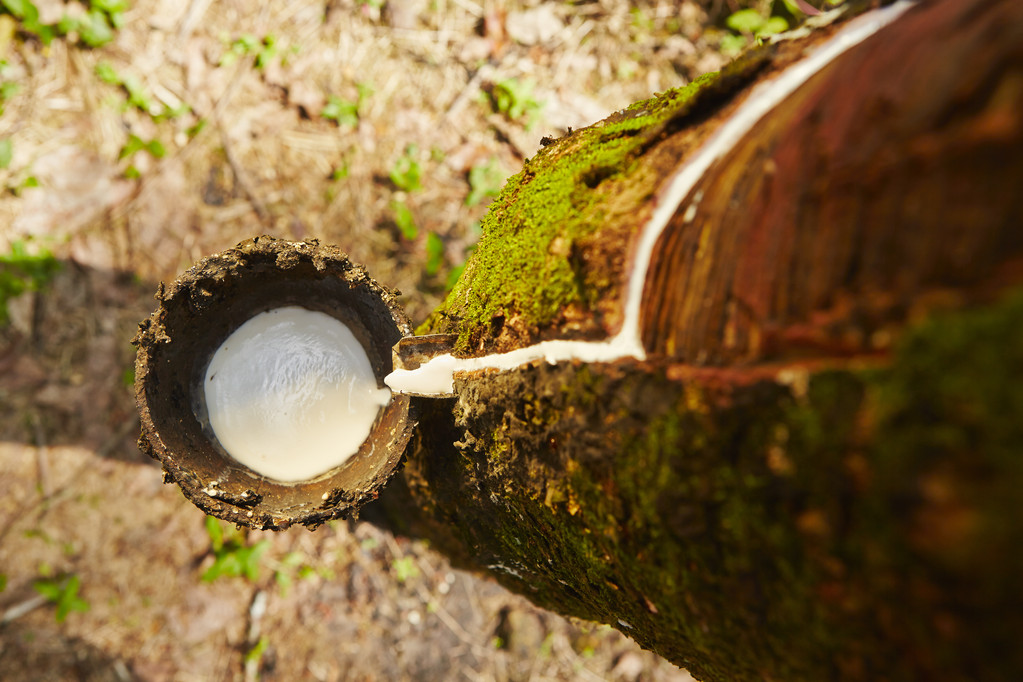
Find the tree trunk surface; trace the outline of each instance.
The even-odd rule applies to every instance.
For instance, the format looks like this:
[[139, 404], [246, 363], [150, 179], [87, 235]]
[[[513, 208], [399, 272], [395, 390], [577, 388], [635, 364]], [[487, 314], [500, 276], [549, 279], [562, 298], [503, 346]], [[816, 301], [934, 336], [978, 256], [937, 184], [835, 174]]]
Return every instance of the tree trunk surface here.
[[[1023, 5], [1015, 0], [937, 0], [919, 3], [813, 75], [714, 161], [675, 209], [650, 256], [639, 319], [644, 361], [534, 363], [516, 370], [457, 374], [453, 399], [417, 399], [421, 417], [403, 474], [385, 493], [379, 508], [406, 529], [553, 611], [608, 623], [704, 680], [1006, 680], [1023, 678], [1023, 511], [1023, 61]], [[456, 354], [469, 357], [518, 348], [546, 339], [606, 339], [620, 331], [641, 228], [665, 202], [667, 181], [768, 82], [778, 78], [843, 28], [832, 24], [799, 39], [763, 46], [689, 88], [662, 94], [543, 147], [509, 183], [488, 214], [483, 239], [450, 297], [420, 331], [457, 335]]]

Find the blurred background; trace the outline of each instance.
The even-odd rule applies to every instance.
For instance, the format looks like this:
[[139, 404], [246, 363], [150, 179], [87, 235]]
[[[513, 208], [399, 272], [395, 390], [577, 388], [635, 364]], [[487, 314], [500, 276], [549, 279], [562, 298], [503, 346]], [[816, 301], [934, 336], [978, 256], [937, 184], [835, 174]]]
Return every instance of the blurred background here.
[[690, 677], [606, 626], [563, 620], [483, 578], [456, 571], [425, 543], [395, 536], [366, 523], [343, 523], [280, 534], [242, 532], [203, 516], [136, 450], [132, 335], [152, 309], [155, 288], [202, 257], [259, 234], [337, 243], [384, 285], [404, 291], [402, 301], [416, 324], [440, 301], [478, 237], [478, 222], [501, 185], [547, 137], [593, 123], [619, 108], [718, 68], [748, 43], [800, 18], [796, 0], [590, 1], [573, 3], [455, 0], [1, 0], [0, 7], [0, 644], [1, 680], [686, 680]]

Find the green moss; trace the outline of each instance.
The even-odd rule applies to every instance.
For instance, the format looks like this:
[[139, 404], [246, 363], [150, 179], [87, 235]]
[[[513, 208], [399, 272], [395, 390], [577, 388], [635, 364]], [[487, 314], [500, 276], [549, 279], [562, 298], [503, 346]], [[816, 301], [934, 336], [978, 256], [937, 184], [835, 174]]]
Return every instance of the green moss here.
[[458, 332], [457, 352], [470, 352], [470, 339], [486, 333], [493, 319], [518, 317], [525, 328], [544, 327], [565, 310], [579, 305], [589, 309], [599, 300], [616, 295], [621, 284], [621, 266], [581, 256], [586, 244], [601, 239], [613, 239], [612, 232], [625, 228], [631, 235], [638, 210], [658, 188], [664, 174], [644, 158], [644, 152], [736, 92], [763, 64], [769, 54], [763, 50], [721, 71], [703, 76], [690, 85], [635, 104], [590, 127], [578, 130], [541, 149], [518, 174], [509, 179], [482, 222], [483, 238], [447, 299], [421, 327], [419, 333]]
[[[645, 366], [544, 366], [479, 379], [462, 405], [461, 487], [443, 513], [474, 556], [510, 586], [551, 609], [611, 624], [703, 679], [1010, 679], [1023, 668], [1023, 657], [1012, 644], [1023, 626], [1023, 599], [1015, 585], [1023, 565], [1023, 521], [1017, 500], [1023, 481], [1023, 291], [987, 308], [944, 314], [907, 330], [889, 366], [876, 369], [839, 368], [810, 374], [805, 392], [774, 381], [719, 389], [693, 381], [682, 385]], [[451, 480], [430, 483], [444, 491]]]

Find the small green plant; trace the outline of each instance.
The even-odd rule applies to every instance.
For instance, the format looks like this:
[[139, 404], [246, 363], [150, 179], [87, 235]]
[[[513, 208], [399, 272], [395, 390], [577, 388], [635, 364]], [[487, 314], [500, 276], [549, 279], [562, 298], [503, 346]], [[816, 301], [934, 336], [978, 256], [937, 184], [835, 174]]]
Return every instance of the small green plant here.
[[41, 22], [38, 9], [30, 0], [0, 0], [4, 13], [8, 14], [20, 22], [19, 28], [22, 32], [36, 37], [45, 45], [49, 45], [58, 34], [57, 27], [53, 25], [48, 25]]
[[446, 291], [449, 291], [454, 288], [455, 284], [457, 283], [465, 269], [465, 263], [463, 263], [450, 270], [445, 284]]
[[147, 141], [134, 134], [129, 134], [129, 139], [119, 154], [119, 159], [127, 158], [140, 151], [146, 151], [155, 158], [163, 158], [166, 154], [166, 149], [160, 141], [155, 139]]
[[266, 636], [262, 636], [256, 644], [245, 654], [244, 661], [247, 667], [251, 666], [258, 671], [262, 659], [269, 644], [269, 640]]
[[839, 5], [846, 0], [820, 0], [813, 4], [803, 0], [781, 0], [781, 2], [761, 3], [760, 9], [748, 8], [739, 10], [726, 17], [726, 26], [734, 32], [723, 37], [721, 43], [721, 51], [726, 54], [734, 54], [739, 52], [753, 40], [759, 42], [766, 38], [790, 29], [790, 19], [798, 23], [808, 14], [815, 14], [817, 10], [814, 5]]
[[399, 583], [404, 583], [409, 580], [416, 578], [419, 574], [419, 570], [413, 558], [408, 556], [395, 559], [392, 563], [392, 568]]
[[200, 134], [208, 126], [208, 120], [205, 118], [201, 118], [186, 130], [186, 135], [190, 140]]
[[351, 101], [335, 95], [331, 95], [328, 99], [328, 101], [321, 113], [321, 117], [335, 122], [340, 126], [354, 127], [358, 124], [359, 116], [359, 105], [358, 101]]
[[226, 533], [224, 526], [214, 517], [208, 516], [205, 523], [207, 532], [210, 538], [214, 562], [203, 574], [201, 578], [204, 582], [211, 582], [220, 577], [244, 577], [252, 581], [258, 580], [261, 557], [269, 547], [269, 540], [262, 540], [252, 545], [248, 544], [242, 532], [232, 527]]
[[164, 120], [177, 118], [191, 111], [191, 107], [186, 103], [181, 103], [174, 107], [164, 104], [162, 108], [154, 104], [153, 99], [136, 76], [130, 74], [124, 75], [117, 72], [109, 62], [101, 61], [96, 65], [94, 72], [101, 81], [119, 88], [127, 95], [126, 106], [130, 108], [136, 108], [141, 112], [149, 115], [157, 122]]
[[38, 9], [31, 0], [0, 0], [0, 9], [19, 21], [21, 31], [25, 34], [33, 36], [45, 45], [49, 45], [54, 38], [75, 34], [79, 42], [89, 47], [100, 47], [109, 43], [114, 39], [114, 31], [123, 25], [123, 13], [130, 8], [129, 0], [90, 0], [87, 12], [79, 17], [64, 16], [55, 24], [46, 24], [41, 21]]
[[350, 170], [349, 164], [347, 160], [343, 160], [338, 166], [334, 167], [329, 176], [330, 180], [335, 182], [348, 177]]
[[[142, 151], [148, 152], [152, 156], [157, 159], [162, 158], [166, 155], [166, 149], [160, 141], [155, 139], [146, 141], [134, 134], [129, 134], [129, 139], [119, 153], [119, 159], [129, 158]], [[125, 177], [131, 179], [136, 179], [141, 177], [141, 173], [135, 165], [131, 164], [124, 171]]]
[[418, 235], [418, 228], [411, 210], [404, 201], [396, 200], [391, 201], [391, 209], [394, 217], [394, 221], [400, 232], [404, 238], [410, 241], [415, 240]]
[[754, 9], [744, 9], [731, 14], [726, 20], [726, 25], [736, 33], [748, 35], [758, 38], [766, 37], [788, 30], [788, 21], [782, 16], [765, 16]]
[[48, 284], [59, 270], [60, 265], [51, 252], [44, 248], [30, 249], [26, 241], [16, 240], [11, 245], [9, 254], [0, 254], [0, 326], [9, 323], [8, 301], [12, 298], [28, 291], [40, 291]]
[[9, 167], [11, 162], [13, 159], [13, 141], [9, 138], [0, 139], [0, 169], [5, 169]]
[[34, 582], [33, 586], [36, 591], [56, 606], [56, 621], [62, 624], [71, 611], [84, 612], [89, 611], [90, 603], [78, 595], [81, 583], [79, 576], [74, 574], [68, 575], [64, 574], [56, 576], [44, 576]]
[[521, 81], [513, 77], [499, 82], [493, 85], [490, 92], [491, 103], [495, 112], [502, 114], [511, 121], [516, 121], [525, 118], [526, 128], [532, 127], [539, 115], [541, 105], [533, 96], [533, 83], [527, 80]]
[[432, 277], [438, 273], [444, 262], [445, 252], [445, 246], [443, 240], [435, 232], [428, 232], [426, 243], [426, 262], [424, 268], [427, 275]]
[[304, 558], [302, 554], [297, 552], [290, 552], [279, 560], [274, 568], [274, 578], [281, 590], [282, 595], [285, 594], [292, 583], [292, 573], [299, 571], [303, 568]]
[[219, 61], [219, 66], [229, 66], [243, 57], [255, 56], [254, 64], [256, 68], [262, 70], [278, 55], [277, 39], [273, 34], [267, 34], [261, 40], [252, 34], [246, 33], [231, 42], [226, 51]]
[[100, 61], [95, 68], [95, 72], [98, 78], [105, 83], [121, 88], [127, 95], [127, 106], [148, 114], [159, 114], [158, 110], [154, 106], [153, 102], [138, 78], [132, 75], [120, 75], [109, 62]]
[[64, 16], [58, 25], [59, 31], [64, 34], [76, 32], [83, 43], [90, 47], [100, 47], [111, 42], [114, 37], [113, 28], [107, 14], [97, 9], [93, 9], [78, 19], [74, 19]]
[[634, 7], [629, 10], [631, 17], [631, 23], [634, 34], [643, 35], [651, 33], [655, 28], [655, 21], [650, 17], [640, 7]]
[[408, 144], [403, 153], [392, 165], [389, 171], [389, 177], [392, 183], [399, 189], [406, 192], [413, 192], [421, 188], [421, 177], [422, 169], [416, 158], [419, 149], [416, 144]]
[[[449, 271], [446, 282], [446, 290], [449, 291], [455, 286], [465, 269], [467, 260], [472, 253], [476, 250], [478, 244], [474, 243], [465, 248], [465, 256], [462, 263], [456, 266]], [[477, 240], [481, 234], [481, 227], [479, 221], [475, 221], [470, 225], [470, 230]]]
[[0, 116], [3, 113], [6, 102], [14, 96], [19, 91], [20, 87], [18, 83], [8, 81], [6, 82], [0, 83]]
[[373, 92], [372, 86], [367, 83], [359, 83], [356, 85], [357, 91], [357, 99], [353, 101], [336, 95], [331, 95], [321, 113], [321, 117], [333, 121], [340, 126], [354, 127], [358, 124], [360, 109], [365, 101]]
[[470, 186], [470, 192], [467, 196], [465, 202], [466, 206], [473, 206], [479, 204], [486, 198], [493, 197], [497, 195], [508, 175], [495, 158], [484, 162], [478, 163], [469, 170], [468, 177], [468, 182]]

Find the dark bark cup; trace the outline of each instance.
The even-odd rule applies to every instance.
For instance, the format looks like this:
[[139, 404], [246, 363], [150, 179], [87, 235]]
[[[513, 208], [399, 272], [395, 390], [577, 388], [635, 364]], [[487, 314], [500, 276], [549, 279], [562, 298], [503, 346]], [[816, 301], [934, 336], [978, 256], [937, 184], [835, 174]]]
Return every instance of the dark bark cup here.
[[262, 236], [240, 243], [234, 248], [203, 259], [168, 287], [160, 286], [157, 310], [141, 324], [134, 343], [137, 347], [135, 394], [141, 418], [140, 449], [163, 465], [165, 482], [177, 483], [187, 498], [204, 512], [233, 523], [256, 528], [280, 530], [298, 523], [312, 528], [329, 519], [356, 516], [361, 505], [377, 497], [379, 491], [399, 469], [415, 423], [408, 396], [394, 394], [380, 412], [368, 436], [356, 453], [339, 466], [315, 478], [289, 484], [264, 477], [227, 455], [206, 423], [202, 378], [213, 354], [231, 333], [255, 315], [281, 306], [298, 306], [327, 314], [345, 323], [366, 351], [380, 388], [392, 367], [391, 349], [399, 339], [412, 333], [410, 322], [392, 292], [375, 282], [339, 249], [312, 241], [292, 242]]

